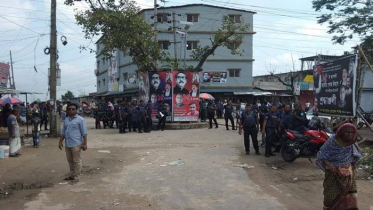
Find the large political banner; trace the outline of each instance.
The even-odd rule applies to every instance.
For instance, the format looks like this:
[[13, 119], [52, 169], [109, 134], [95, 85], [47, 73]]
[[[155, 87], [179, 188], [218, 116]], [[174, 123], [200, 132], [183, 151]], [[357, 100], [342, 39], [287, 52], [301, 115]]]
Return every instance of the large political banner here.
[[7, 85], [9, 74], [10, 65], [8, 64], [7, 64], [0, 62], [0, 80], [1, 78], [0, 84], [0, 88], [2, 88], [6, 89], [7, 87]]
[[139, 89], [139, 99], [144, 101], [146, 104], [149, 100], [149, 84], [148, 73], [146, 72], [140, 72], [138, 73]]
[[313, 71], [314, 77], [314, 111], [318, 111], [320, 114], [344, 116], [355, 116], [355, 109], [356, 107], [355, 98], [357, 59], [357, 55], [350, 55], [334, 61], [315, 66]]
[[202, 82], [207, 83], [211, 82], [216, 83], [226, 83], [227, 81], [227, 72], [225, 71], [221, 72], [204, 72], [202, 73], [203, 79], [202, 77]]
[[172, 72], [174, 80], [173, 85], [173, 117], [174, 121], [198, 121], [199, 111], [198, 113], [199, 107], [199, 86], [200, 88], [199, 80], [199, 76], [197, 72], [175, 71]]
[[117, 51], [114, 49], [111, 53], [112, 55], [110, 59], [109, 60], [108, 75], [109, 80], [108, 83], [108, 91], [114, 91], [118, 92], [119, 90], [118, 82], [117, 79], [119, 75], [118, 74], [118, 70], [117, 55]]
[[154, 121], [158, 121], [155, 116], [158, 114], [158, 101], [163, 101], [163, 102], [167, 107], [168, 105], [168, 113], [169, 113], [166, 119], [167, 121], [171, 121], [172, 119], [172, 85], [173, 77], [171, 72], [169, 71], [163, 71], [161, 72], [149, 72], [148, 77], [149, 75], [149, 100], [151, 100], [152, 104], [152, 118]]

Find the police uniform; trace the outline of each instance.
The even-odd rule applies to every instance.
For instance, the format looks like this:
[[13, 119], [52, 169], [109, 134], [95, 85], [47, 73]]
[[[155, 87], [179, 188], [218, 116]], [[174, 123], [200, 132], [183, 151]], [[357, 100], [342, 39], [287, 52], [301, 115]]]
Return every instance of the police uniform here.
[[286, 112], [286, 111], [282, 113], [281, 122], [281, 124], [284, 129], [288, 129], [291, 128], [292, 116], [292, 115], [291, 111]]
[[125, 106], [123, 105], [118, 105], [118, 113], [117, 118], [119, 130], [119, 133], [125, 133], [125, 125], [126, 117]]
[[152, 119], [151, 113], [152, 115], [152, 110], [151, 105], [147, 105], [145, 106], [146, 120], [146, 126], [148, 131], [149, 131], [153, 130], [153, 126], [152, 128], [153, 124]]
[[278, 128], [279, 123], [279, 119], [277, 113], [275, 112], [270, 112], [265, 115], [266, 127], [265, 126], [266, 139], [266, 150], [265, 152], [266, 156], [273, 154], [272, 150], [272, 139], [276, 136], [276, 132]]
[[134, 105], [132, 108], [133, 112], [132, 113], [131, 119], [133, 128], [133, 131], [136, 132], [137, 130], [137, 128], [139, 133], [143, 132], [141, 130], [141, 119], [140, 106], [138, 105]]
[[133, 105], [127, 105], [128, 114], [127, 117], [127, 125], [130, 133], [132, 130], [132, 117], [133, 109]]
[[215, 104], [208, 104], [207, 109], [208, 116], [209, 120], [210, 130], [212, 127], [212, 122], [213, 120], [215, 124], [215, 128], [218, 128], [218, 126], [217, 122], [215, 118], [215, 109], [216, 109], [214, 105]]
[[243, 127], [244, 137], [244, 141], [245, 151], [248, 153], [250, 150], [250, 136], [251, 136], [254, 148], [258, 154], [259, 150], [258, 141], [257, 137], [258, 133], [257, 129], [258, 115], [255, 111], [251, 111], [249, 114], [247, 111], [243, 111], [241, 115], [241, 123]]
[[[303, 134], [306, 130], [305, 125], [304, 127], [305, 121], [305, 120], [302, 121], [295, 117], [292, 117], [292, 130], [298, 131], [299, 133]], [[295, 111], [296, 116], [300, 117], [301, 118], [306, 119], [306, 116], [304, 111], [302, 110], [297, 110], [299, 111]]]
[[228, 104], [224, 106], [224, 111], [225, 111], [224, 115], [225, 121], [226, 129], [229, 130], [228, 125], [228, 120], [232, 121], [231, 122], [232, 128], [232, 130], [235, 130], [234, 122], [233, 118], [232, 113], [234, 109], [232, 104]]
[[141, 105], [139, 106], [140, 108], [140, 115], [141, 119], [140, 122], [141, 126], [144, 131], [144, 132], [148, 132], [148, 130], [146, 124], [146, 112], [145, 105]]

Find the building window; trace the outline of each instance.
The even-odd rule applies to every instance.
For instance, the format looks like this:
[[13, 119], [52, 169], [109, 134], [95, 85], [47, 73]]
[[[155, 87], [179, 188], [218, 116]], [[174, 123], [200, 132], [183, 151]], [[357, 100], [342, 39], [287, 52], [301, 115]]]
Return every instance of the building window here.
[[241, 17], [243, 16], [239, 15], [229, 15], [229, 18], [235, 22], [233, 23], [241, 23]]
[[192, 50], [197, 49], [198, 45], [198, 41], [187, 41], [187, 50]]
[[106, 86], [105, 81], [105, 79], [103, 79], [103, 86]]
[[98, 87], [102, 86], [101, 85], [101, 81], [98, 81]]
[[163, 22], [167, 22], [168, 20], [168, 16], [172, 16], [168, 13], [158, 13], [157, 16], [157, 21], [163, 23]]
[[99, 69], [100, 63], [100, 61], [97, 61], [97, 69]]
[[199, 16], [199, 14], [187, 14], [187, 21], [190, 22], [198, 22]]
[[105, 65], [105, 62], [106, 58], [102, 58], [102, 64]]
[[164, 50], [168, 50], [170, 45], [170, 41], [158, 41], [159, 45], [160, 48]]
[[229, 77], [240, 77], [240, 69], [229, 69]]

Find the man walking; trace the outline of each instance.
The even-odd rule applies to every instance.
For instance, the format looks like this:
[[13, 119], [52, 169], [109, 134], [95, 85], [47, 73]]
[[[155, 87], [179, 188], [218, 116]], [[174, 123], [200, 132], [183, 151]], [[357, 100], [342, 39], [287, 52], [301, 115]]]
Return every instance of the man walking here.
[[152, 115], [152, 103], [149, 99], [148, 103], [145, 108], [146, 112], [146, 123], [147, 129], [148, 131], [152, 131], [153, 129], [153, 125], [152, 118], [151, 113]]
[[65, 178], [65, 180], [79, 181], [79, 177], [81, 173], [82, 164], [81, 157], [81, 150], [87, 150], [87, 129], [85, 121], [82, 117], [77, 114], [78, 105], [72, 103], [67, 106], [68, 117], [64, 120], [63, 127], [60, 138], [59, 143], [59, 149], [63, 149], [63, 142], [65, 139], [65, 147], [66, 157], [69, 164], [70, 170], [70, 176]]
[[251, 154], [250, 153], [250, 136], [251, 136], [256, 155], [260, 155], [257, 137], [259, 129], [259, 120], [258, 113], [254, 111], [251, 110], [251, 106], [250, 104], [246, 104], [245, 111], [241, 114], [241, 118], [239, 128], [239, 133], [241, 136], [242, 132], [242, 127], [244, 131], [244, 143], [246, 154], [247, 155]]
[[272, 156], [276, 156], [272, 151], [272, 139], [276, 136], [277, 128], [278, 130], [279, 121], [278, 116], [276, 112], [277, 107], [276, 104], [272, 104], [270, 112], [265, 115], [265, 119], [264, 121], [262, 133], [264, 134], [265, 132], [266, 136], [266, 144], [265, 148], [266, 148], [265, 152], [265, 156], [268, 157]]
[[158, 107], [157, 112], [158, 110], [158, 115], [160, 115], [159, 122], [158, 120], [157, 130], [159, 130], [164, 131], [165, 125], [167, 114], [167, 108], [164, 104], [163, 106], [163, 101], [159, 101], [158, 103]]
[[214, 102], [210, 101], [208, 103], [207, 110], [209, 121], [209, 129], [212, 129], [212, 122], [213, 120], [215, 124], [215, 128], [218, 128], [218, 126], [215, 116], [215, 112], [216, 108], [213, 103]]
[[226, 105], [224, 105], [224, 109], [225, 113], [224, 114], [225, 120], [226, 130], [230, 130], [228, 126], [228, 118], [231, 122], [232, 128], [232, 130], [236, 130], [234, 124], [234, 122], [232, 114], [234, 110], [232, 103], [232, 102], [230, 99]]

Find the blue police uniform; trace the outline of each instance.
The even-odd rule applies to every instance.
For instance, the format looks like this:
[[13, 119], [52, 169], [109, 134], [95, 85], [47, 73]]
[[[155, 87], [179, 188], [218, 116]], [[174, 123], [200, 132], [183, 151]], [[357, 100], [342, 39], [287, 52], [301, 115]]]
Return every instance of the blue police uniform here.
[[118, 108], [117, 113], [117, 120], [119, 129], [119, 133], [125, 133], [125, 122], [126, 118], [125, 120], [126, 115], [125, 110], [125, 106], [121, 105], [118, 105], [117, 110]]
[[131, 115], [132, 124], [134, 132], [136, 132], [138, 128], [138, 132], [141, 133], [141, 118], [140, 107], [139, 105], [135, 105], [134, 107], [133, 105], [132, 112], [132, 117]]
[[270, 112], [265, 115], [266, 127], [266, 131], [265, 129], [266, 135], [266, 156], [272, 154], [273, 154], [271, 149], [272, 147], [272, 141], [275, 136], [276, 136], [276, 132], [278, 128], [279, 124], [279, 120], [278, 116], [276, 112]]
[[145, 106], [146, 118], [146, 123], [147, 129], [148, 131], [153, 130], [153, 125], [152, 118], [151, 113], [152, 115], [152, 110], [151, 105], [147, 105]]
[[289, 112], [285, 112], [282, 114], [281, 121], [282, 126], [286, 129], [289, 129], [291, 126], [292, 119], [292, 115], [291, 111], [287, 111]]
[[[215, 118], [215, 105], [211, 104], [208, 104], [207, 109], [208, 116], [209, 120], [210, 130], [212, 127], [212, 121], [214, 121], [215, 127], [216, 128], [218, 128], [218, 126], [217, 122]], [[232, 119], [233, 121], [233, 118]]]
[[249, 112], [245, 111], [241, 113], [241, 122], [243, 127], [244, 135], [244, 144], [246, 152], [249, 152], [250, 150], [250, 136], [251, 136], [254, 148], [257, 151], [255, 152], [259, 152], [258, 140], [257, 138], [258, 132], [256, 127], [257, 125], [258, 115], [259, 114], [254, 111]]
[[292, 130], [298, 131], [299, 133], [303, 134], [306, 130], [305, 126], [304, 126], [306, 118], [306, 115], [304, 111], [302, 110], [297, 110], [299, 111], [294, 111], [296, 112], [296, 116], [297, 116], [304, 119], [305, 120], [299, 120], [298, 118], [294, 117], [292, 117]]
[[232, 130], [235, 130], [235, 127], [233, 118], [232, 113], [234, 109], [232, 104], [228, 104], [224, 106], [224, 111], [225, 111], [224, 115], [225, 121], [226, 129], [229, 130], [228, 125], [228, 120], [232, 121], [231, 122], [232, 128]]

